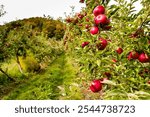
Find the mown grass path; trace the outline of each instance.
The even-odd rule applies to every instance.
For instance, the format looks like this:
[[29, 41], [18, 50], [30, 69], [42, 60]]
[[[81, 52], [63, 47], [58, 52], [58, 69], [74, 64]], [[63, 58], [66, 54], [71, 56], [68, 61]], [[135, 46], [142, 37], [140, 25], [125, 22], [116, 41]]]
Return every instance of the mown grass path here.
[[17, 87], [11, 91], [8, 95], [4, 96], [3, 99], [14, 100], [40, 100], [55, 99], [59, 99], [60, 94], [60, 90], [59, 90], [58, 86], [62, 86], [66, 84], [67, 83], [71, 82], [75, 77], [75, 70], [71, 64], [69, 63], [67, 58], [65, 54], [63, 53], [55, 60], [49, 66], [43, 74], [36, 74], [28, 78], [28, 80], [26, 80]]

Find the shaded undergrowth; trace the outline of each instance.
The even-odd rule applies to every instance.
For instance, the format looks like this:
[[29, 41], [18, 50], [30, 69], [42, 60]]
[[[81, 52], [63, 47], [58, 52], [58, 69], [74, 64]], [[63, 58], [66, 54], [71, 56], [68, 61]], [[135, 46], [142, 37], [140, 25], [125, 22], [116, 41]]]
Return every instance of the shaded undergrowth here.
[[63, 53], [47, 67], [46, 71], [40, 74], [33, 74], [28, 77], [28, 79], [24, 80], [21, 82], [17, 84], [14, 87], [12, 86], [11, 92], [10, 92], [1, 99], [16, 100], [38, 100], [55, 99], [59, 99], [60, 95], [61, 97], [60, 89], [57, 87], [62, 86], [64, 86], [71, 83], [72, 81], [76, 76], [76, 72], [72, 65], [69, 62], [68, 64], [68, 60], [65, 54]]

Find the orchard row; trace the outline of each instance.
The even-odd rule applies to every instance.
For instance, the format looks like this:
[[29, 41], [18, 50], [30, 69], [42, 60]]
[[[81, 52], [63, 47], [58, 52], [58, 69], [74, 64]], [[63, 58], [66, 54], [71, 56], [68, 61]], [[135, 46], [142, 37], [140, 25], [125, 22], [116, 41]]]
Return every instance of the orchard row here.
[[[101, 33], [103, 30], [107, 35], [107, 31], [113, 31], [113, 26], [111, 25], [111, 21], [109, 17], [107, 15], [105, 7], [101, 5], [97, 5], [93, 10], [91, 15], [93, 18], [87, 16], [88, 13], [84, 12], [85, 13], [80, 13], [76, 14], [75, 18], [70, 18], [69, 16], [66, 20], [67, 23], [74, 25], [78, 25], [78, 26], [86, 29], [87, 35], [91, 34], [90, 35], [89, 37], [97, 39], [95, 41], [90, 41], [92, 40], [87, 41], [83, 41], [81, 44], [81, 47], [84, 51], [84, 48], [89, 50], [90, 49], [95, 49], [95, 47], [98, 51], [102, 51], [106, 49], [110, 42], [112, 46], [113, 45], [113, 41], [102, 36]], [[136, 47], [135, 49], [128, 51], [128, 53], [126, 56], [127, 60], [129, 61], [133, 61], [137, 60], [142, 64], [149, 64], [150, 62], [150, 58], [149, 53], [145, 50], [138, 50]], [[99, 79], [97, 78], [93, 80], [90, 86], [90, 90], [93, 92], [100, 92], [98, 91], [102, 90], [102, 86], [106, 80], [110, 80], [109, 78], [112, 76], [110, 72], [106, 72], [104, 73], [106, 77], [100, 78]], [[125, 50], [126, 52], [125, 48], [123, 48], [120, 44], [120, 47], [118, 46], [115, 51], [118, 55], [117, 56], [121, 55]], [[137, 32], [130, 35], [129, 38], [134, 39], [138, 37], [139, 35]], [[149, 68], [145, 68], [143, 72], [142, 70], [142, 73], [138, 73], [142, 76], [141, 74], [145, 73], [146, 74], [150, 74], [150, 72]], [[112, 59], [112, 62], [117, 63], [118, 61], [116, 58]], [[86, 2], [84, 0], [80, 0], [81, 4], [82, 3]], [[148, 45], [150, 45], [150, 39], [147, 44]], [[150, 84], [150, 80], [148, 80], [147, 83]], [[80, 22], [82, 19], [84, 23]], [[117, 42], [120, 43], [122, 42]], [[87, 40], [86, 38], [85, 40]], [[89, 22], [91, 23], [88, 23]], [[93, 43], [94, 42], [94, 45]]]

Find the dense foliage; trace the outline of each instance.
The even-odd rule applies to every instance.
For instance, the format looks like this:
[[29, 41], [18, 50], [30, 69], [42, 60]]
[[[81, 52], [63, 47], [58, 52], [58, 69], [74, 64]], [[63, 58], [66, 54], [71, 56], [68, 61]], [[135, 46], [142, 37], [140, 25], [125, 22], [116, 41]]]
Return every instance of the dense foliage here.
[[[66, 17], [65, 22], [59, 19], [54, 21], [51, 17], [45, 18], [38, 17], [15, 21], [0, 26], [0, 99], [150, 99], [150, 6], [149, 0], [131, 0], [127, 2], [126, 0], [114, 0], [116, 4], [110, 4], [111, 0], [78, 0], [82, 4], [86, 4], [86, 7], [82, 9], [80, 13], [74, 13], [74, 8], [71, 15]], [[140, 2], [142, 6], [142, 9], [135, 10], [135, 2]], [[2, 8], [0, 15], [4, 15], [4, 12]]]
[[[6, 87], [4, 86], [10, 83], [15, 83], [19, 82], [23, 79], [24, 79], [28, 78], [31, 74], [36, 73], [38, 74], [44, 71], [50, 63], [56, 59], [59, 55], [63, 53], [63, 47], [61, 43], [62, 42], [61, 40], [64, 34], [64, 25], [62, 21], [58, 19], [59, 20], [53, 20], [52, 18], [48, 18], [34, 17], [36, 18], [32, 18], [14, 21], [5, 24], [0, 26], [0, 87]], [[0, 94], [3, 89], [4, 88], [1, 88], [0, 92]]]
[[[139, 9], [139, 11], [136, 11], [134, 5], [139, 0], [131, 0], [128, 2], [125, 0], [115, 0], [116, 4], [109, 4], [110, 0], [80, 0], [80, 2], [86, 4], [86, 8], [83, 8], [81, 12], [76, 14], [72, 13], [72, 15], [66, 18], [67, 27], [67, 31], [65, 32], [64, 41], [66, 48], [74, 57], [77, 63], [79, 64], [81, 72], [88, 73], [85, 79], [83, 78], [87, 84], [85, 87], [86, 90], [90, 86], [90, 88], [93, 92], [100, 92], [98, 93], [89, 93], [86, 95], [92, 99], [150, 99], [150, 84], [149, 86], [150, 78], [150, 16], [150, 2], [145, 0], [141, 0], [142, 9]], [[100, 80], [103, 85], [102, 89], [99, 83], [95, 83], [95, 80]], [[100, 6], [100, 10], [95, 10], [95, 9]], [[91, 86], [90, 85], [90, 81], [94, 80]], [[105, 10], [103, 10], [101, 6], [103, 6]], [[98, 91], [96, 87], [100, 87]], [[92, 85], [95, 85], [95, 90]]]

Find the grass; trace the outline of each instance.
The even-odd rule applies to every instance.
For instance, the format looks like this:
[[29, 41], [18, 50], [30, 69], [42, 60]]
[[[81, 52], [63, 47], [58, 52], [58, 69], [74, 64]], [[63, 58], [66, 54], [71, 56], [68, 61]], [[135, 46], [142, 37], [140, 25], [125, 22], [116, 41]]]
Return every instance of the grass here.
[[[66, 89], [70, 87], [70, 85], [76, 77], [76, 71], [73, 67], [64, 53], [63, 53], [52, 63], [49, 66], [44, 73], [38, 74], [34, 74], [29, 77], [12, 90], [9, 94], [3, 97], [2, 99], [11, 100], [37, 100], [58, 99], [62, 99], [62, 89], [61, 91], [60, 87], [66, 88], [64, 89], [68, 90], [70, 89]], [[80, 95], [79, 96], [80, 98]]]

